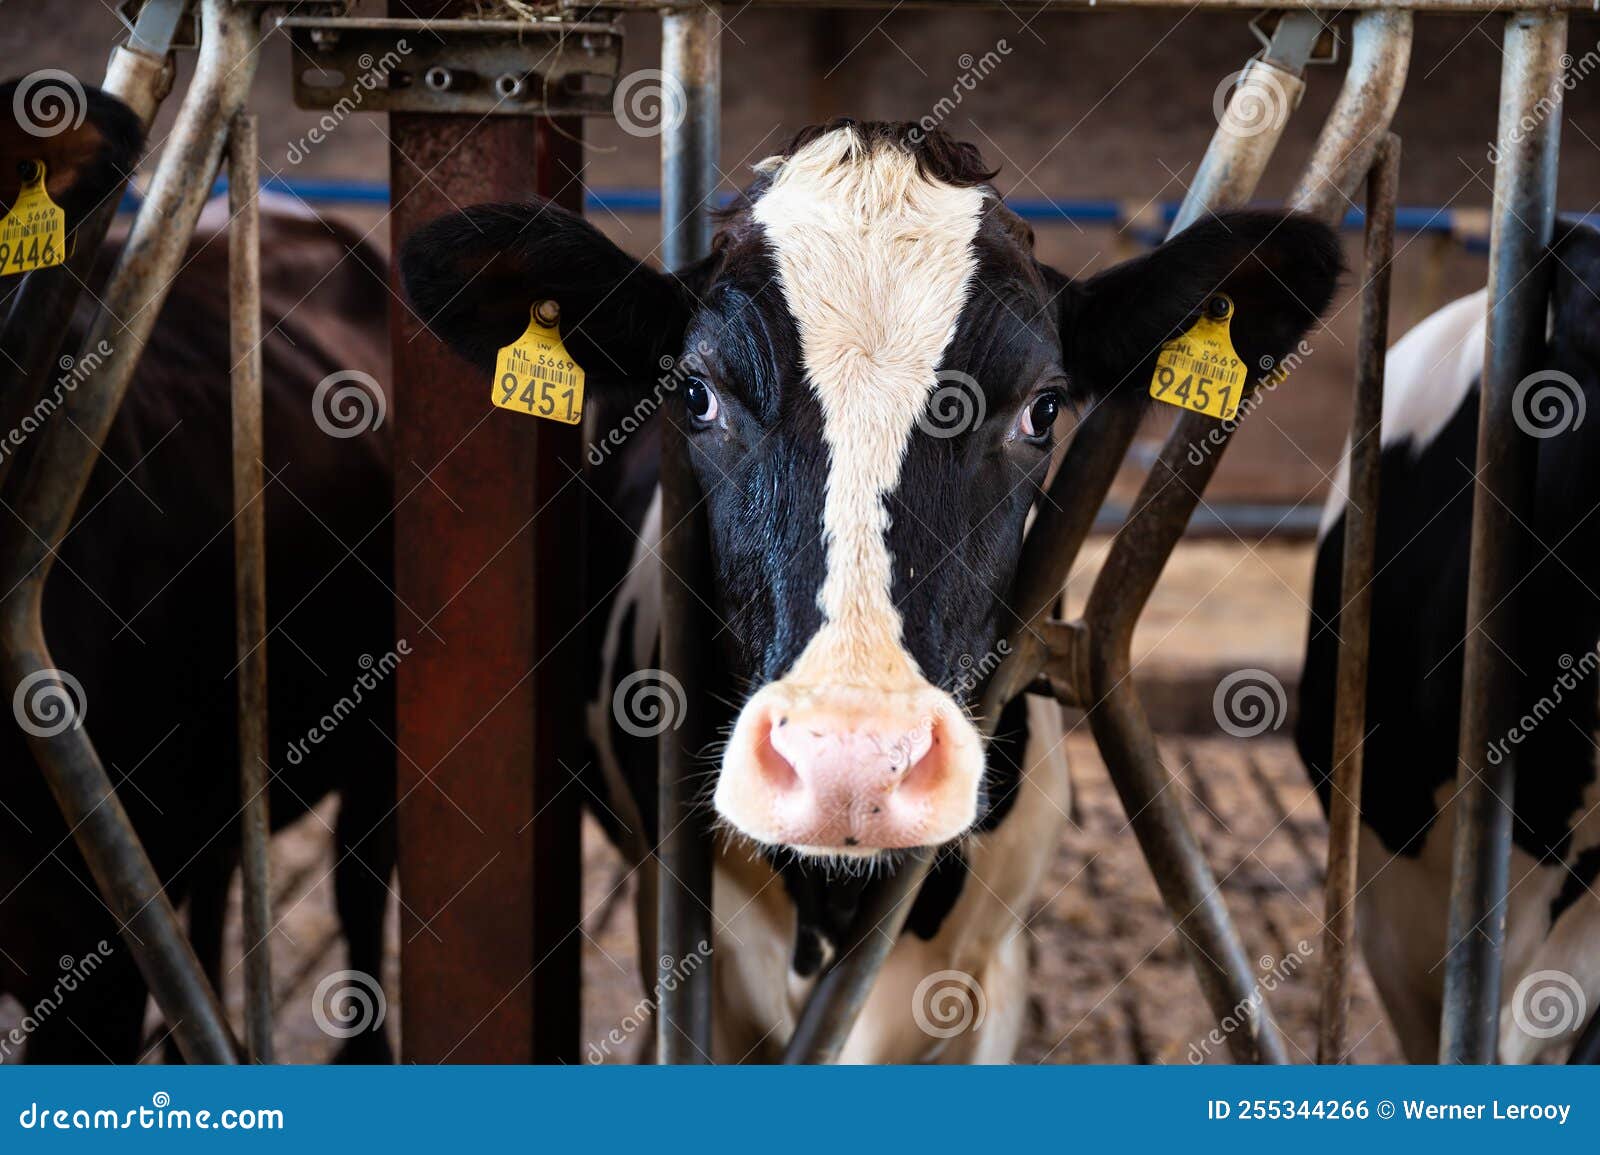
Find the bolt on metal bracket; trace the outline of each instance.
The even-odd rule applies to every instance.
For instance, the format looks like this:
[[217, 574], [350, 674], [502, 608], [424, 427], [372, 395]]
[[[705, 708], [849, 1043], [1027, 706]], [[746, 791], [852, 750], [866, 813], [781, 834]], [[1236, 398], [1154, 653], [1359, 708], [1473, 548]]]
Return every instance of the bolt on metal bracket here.
[[296, 50], [293, 60], [293, 92], [297, 107], [329, 111], [458, 113], [481, 115], [610, 115], [621, 64], [622, 28], [605, 21], [431, 20], [285, 16], [276, 23], [289, 33]]

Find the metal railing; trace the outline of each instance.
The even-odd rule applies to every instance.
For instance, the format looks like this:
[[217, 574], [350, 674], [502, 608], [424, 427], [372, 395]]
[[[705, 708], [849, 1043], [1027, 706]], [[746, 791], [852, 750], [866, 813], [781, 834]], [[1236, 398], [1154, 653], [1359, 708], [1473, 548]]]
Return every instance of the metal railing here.
[[[1081, 422], [1024, 544], [1011, 599], [1015, 618], [1007, 658], [984, 689], [980, 716], [992, 722], [1011, 698], [1035, 688], [1088, 711], [1091, 729], [1216, 1019], [1244, 1012], [1251, 1029], [1227, 1034], [1236, 1060], [1285, 1062], [1284, 1044], [1255, 987], [1253, 972], [1208, 864], [1173, 793], [1148, 719], [1130, 679], [1133, 627], [1217, 467], [1233, 430], [1199, 414], [1181, 414], [1098, 576], [1081, 623], [1053, 621], [1060, 591], [1135, 435], [1137, 417], [1102, 406]], [[1315, 8], [1358, 8], [1344, 84], [1289, 205], [1336, 225], [1364, 181], [1369, 183], [1362, 345], [1356, 389], [1358, 422], [1375, 430], [1380, 409], [1398, 145], [1387, 132], [1405, 85], [1415, 10], [1513, 11], [1511, 5], [1473, 0], [1398, 5], [1370, 0], [1353, 5], [1318, 3], [1285, 12], [1265, 53], [1249, 63], [1241, 84], [1271, 83], [1294, 105], [1320, 22]], [[1536, 350], [1544, 284], [1525, 277], [1550, 233], [1558, 117], [1551, 117], [1498, 164], [1491, 249], [1496, 374], [1487, 386], [1480, 454], [1500, 457], [1512, 440], [1508, 388]], [[1472, 819], [1459, 822], [1451, 933], [1470, 942], [1451, 956], [1446, 1023], [1474, 1023], [1469, 1037], [1447, 1025], [1442, 1060], [1492, 1059], [1509, 839], [1509, 765], [1496, 791], [1473, 771]], [[870, 894], [840, 956], [810, 994], [785, 1061], [826, 1061], [837, 1056], [928, 869], [931, 856], [919, 854]], [[1355, 835], [1359, 825], [1360, 722], [1340, 729], [1341, 751], [1356, 760], [1330, 804], [1329, 941], [1320, 1037], [1323, 1061], [1340, 1061], [1348, 1001]], [[1213, 210], [1248, 200], [1283, 130], [1235, 132], [1224, 117], [1173, 226], [1174, 233]], [[1549, 99], [1564, 40], [1564, 14], [1509, 14], [1501, 115], [1503, 132], [1539, 99]], [[1517, 458], [1479, 474], [1474, 531], [1473, 605], [1494, 606], [1518, 570], [1506, 516], [1485, 516], [1489, 485], [1525, 465], [1531, 447], [1522, 438]], [[711, 1039], [712, 973], [708, 967], [662, 995], [660, 1035]], [[1365, 685], [1367, 612], [1358, 607], [1342, 624], [1338, 715], [1365, 718], [1351, 688]], [[1490, 697], [1505, 690], [1506, 669], [1489, 661], [1484, 640], [1464, 686], [1464, 717], [1491, 718]], [[665, 172], [665, 203], [713, 205], [685, 171]], [[1371, 563], [1371, 520], [1352, 515], [1351, 578]], [[665, 14], [669, 32], [691, 22], [703, 38], [716, 36], [718, 14], [706, 8]], [[689, 509], [697, 496], [684, 474], [664, 470], [668, 508]], [[666, 156], [705, 136], [692, 116], [667, 135]], [[663, 806], [662, 831], [693, 829], [693, 809]], [[1162, 6], [1145, 0], [1108, 0], [1098, 10]], [[834, 7], [805, 0], [756, 0], [775, 7]], [[662, 931], [683, 902], [662, 897]], [[1195, 462], [1187, 450], [1202, 437], [1213, 449]], [[1200, 0], [1203, 7], [1241, 7], [1232, 0]], [[618, 7], [659, 8], [649, 0], [625, 0]], [[669, 210], [663, 229], [681, 228], [681, 218]], [[1511, 622], [1503, 622], [1498, 641], [1507, 650]], [[1370, 485], [1374, 464], [1357, 461]]]
[[[1504, 599], [1526, 565], [1513, 520], [1528, 509], [1533, 445], [1512, 430], [1510, 391], [1539, 350], [1546, 286], [1538, 258], [1551, 233], [1559, 115], [1535, 116], [1533, 131], [1512, 131], [1542, 101], [1557, 101], [1569, 0], [1526, 13], [1498, 0], [1324, 0], [1284, 12], [1265, 51], [1247, 64], [1242, 84], [1271, 84], [1294, 99], [1322, 24], [1315, 9], [1355, 9], [1352, 55], [1342, 88], [1289, 205], [1334, 225], [1367, 181], [1366, 266], [1353, 438], [1352, 485], [1369, 498], [1374, 490], [1399, 145], [1387, 132], [1404, 86], [1415, 11], [1507, 11], [1490, 266], [1491, 310], [1474, 509], [1469, 638], [1462, 711], [1462, 807], [1458, 809], [1442, 1053], [1445, 1062], [1494, 1059], [1514, 758], [1491, 770], [1476, 759], [1513, 696], [1507, 660], [1516, 626]], [[1132, 629], [1225, 451], [1232, 429], [1190, 412], [1179, 417], [1093, 587], [1082, 622], [1056, 621], [1057, 598], [1134, 437], [1136, 417], [1103, 406], [1080, 424], [1025, 543], [1013, 591], [1009, 657], [984, 688], [982, 714], [991, 723], [1017, 694], [1039, 691], [1088, 710], [1092, 730], [1212, 1010], [1219, 1020], [1246, 1007], [1251, 1029], [1228, 1033], [1237, 1060], [1285, 1062], [1284, 1041], [1254, 989], [1253, 971], [1199, 844], [1171, 790], [1151, 726], [1129, 677]], [[254, 121], [241, 114], [252, 78], [260, 7], [240, 0], [199, 0], [200, 62], [85, 346], [105, 338], [113, 350], [63, 403], [71, 422], [52, 423], [16, 485], [16, 508], [30, 533], [0, 554], [0, 580], [16, 588], [0, 608], [0, 664], [6, 692], [52, 668], [39, 610], [54, 548], [67, 529], [227, 148], [235, 212], [231, 239], [236, 498], [240, 654], [261, 653], [263, 528], [246, 507], [260, 476], [260, 361], [246, 352], [259, 328]], [[30, 745], [185, 1057], [196, 1062], [233, 1062], [240, 1050], [88, 736], [71, 727]], [[686, 115], [663, 134], [663, 234], [667, 267], [679, 268], [707, 251], [719, 180], [720, 14], [712, 3], [675, 8], [655, 0], [613, 0], [606, 8], [662, 11], [664, 69], [688, 94]], [[1336, 746], [1342, 767], [1331, 799], [1326, 964], [1319, 1058], [1341, 1059], [1348, 991], [1369, 604], [1358, 598], [1342, 616]], [[687, 725], [661, 742], [657, 955], [665, 968], [713, 933], [711, 833], [687, 777], [705, 736]], [[843, 951], [817, 983], [784, 1058], [819, 1062], [837, 1057], [933, 857], [918, 852], [868, 894]], [[698, 493], [671, 407], [664, 439], [663, 665], [693, 695], [701, 684], [691, 626], [708, 553]], [[266, 928], [265, 657], [244, 664], [240, 705], [247, 941]], [[1171, 231], [1251, 196], [1283, 129], [1241, 132], [1224, 116]], [[658, 1025], [661, 1062], [699, 1062], [713, 1054], [714, 970], [710, 964], [662, 986]], [[107, 86], [150, 123], [163, 92], [165, 60], [136, 35], [114, 60]], [[247, 956], [247, 1055], [271, 1060], [269, 983], [264, 946]], [[1371, 514], [1348, 518], [1344, 584], [1359, 589], [1373, 562]], [[36, 278], [22, 299], [58, 335], [72, 306], [57, 279]], [[4, 399], [40, 388], [56, 349], [38, 339]], [[108, 207], [83, 224], [76, 261], [91, 259], [113, 211]], [[148, 40], [183, 0], [150, 0], [140, 18]], [[1098, 0], [1098, 10], [1161, 7], [1170, 0]], [[755, 0], [770, 7], [847, 7], [804, 0]], [[1197, 0], [1200, 7], [1248, 9], [1250, 0]], [[1186, 451], [1201, 436], [1214, 447], [1196, 463]]]

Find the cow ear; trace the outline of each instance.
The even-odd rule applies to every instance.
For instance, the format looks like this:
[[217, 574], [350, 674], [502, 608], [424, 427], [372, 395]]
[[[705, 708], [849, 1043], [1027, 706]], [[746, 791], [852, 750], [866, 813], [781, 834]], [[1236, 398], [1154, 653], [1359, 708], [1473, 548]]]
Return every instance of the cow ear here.
[[1255, 378], [1261, 376], [1289, 352], [1329, 305], [1343, 269], [1342, 251], [1335, 231], [1305, 215], [1247, 211], [1210, 215], [1143, 256], [1124, 262], [1083, 281], [1067, 283], [1059, 294], [1063, 360], [1079, 401], [1117, 395], [1132, 402], [1144, 397], [1161, 345], [1190, 328], [1214, 293], [1226, 293], [1235, 303], [1229, 331], [1235, 350]]
[[581, 217], [546, 201], [523, 204], [484, 204], [435, 220], [411, 235], [402, 246], [400, 266], [405, 288], [421, 319], [442, 340], [472, 364], [492, 370], [498, 349], [512, 343], [527, 327], [531, 305], [551, 298], [559, 304], [562, 341], [592, 381], [605, 384], [655, 379], [660, 374], [659, 357], [678, 354], [694, 298], [689, 284], [630, 257]]
[[137, 163], [144, 131], [138, 116], [119, 100], [95, 88], [83, 86], [66, 74], [46, 69], [25, 79], [0, 85], [0, 212], [9, 211], [17, 197], [30, 161], [46, 165], [46, 189], [53, 201], [63, 209], [69, 231], [113, 193]]

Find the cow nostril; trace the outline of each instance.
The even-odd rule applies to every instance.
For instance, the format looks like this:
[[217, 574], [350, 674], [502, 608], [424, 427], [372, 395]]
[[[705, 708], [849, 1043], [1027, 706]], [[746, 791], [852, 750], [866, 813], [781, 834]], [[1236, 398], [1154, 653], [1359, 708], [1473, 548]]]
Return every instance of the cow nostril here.
[[[802, 783], [794, 765], [787, 756], [777, 749], [772, 740], [772, 727], [768, 726], [766, 733], [762, 734], [756, 746], [758, 766], [769, 786], [776, 791], [785, 792], [798, 789]], [[781, 725], [788, 720], [784, 718], [777, 725]]]
[[934, 792], [940, 788], [946, 777], [947, 763], [941, 744], [940, 724], [936, 719], [932, 724], [927, 747], [901, 774], [895, 791], [901, 798]]

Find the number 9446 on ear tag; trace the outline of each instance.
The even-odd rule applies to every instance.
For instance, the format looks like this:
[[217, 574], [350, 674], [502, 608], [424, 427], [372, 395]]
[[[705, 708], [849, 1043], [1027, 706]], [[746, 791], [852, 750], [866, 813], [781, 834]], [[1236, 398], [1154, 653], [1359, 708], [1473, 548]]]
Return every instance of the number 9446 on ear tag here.
[[1230, 335], [1230, 321], [1234, 311], [1233, 301], [1225, 295], [1215, 294], [1207, 302], [1201, 316], [1188, 331], [1163, 345], [1157, 358], [1155, 372], [1150, 384], [1150, 396], [1161, 401], [1226, 421], [1236, 415], [1247, 384], [1247, 368], [1235, 352]]
[[528, 327], [517, 340], [498, 351], [491, 398], [495, 406], [567, 424], [576, 424], [581, 420], [585, 373], [565, 349], [559, 332], [559, 309], [555, 301], [545, 300], [532, 305]]

